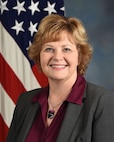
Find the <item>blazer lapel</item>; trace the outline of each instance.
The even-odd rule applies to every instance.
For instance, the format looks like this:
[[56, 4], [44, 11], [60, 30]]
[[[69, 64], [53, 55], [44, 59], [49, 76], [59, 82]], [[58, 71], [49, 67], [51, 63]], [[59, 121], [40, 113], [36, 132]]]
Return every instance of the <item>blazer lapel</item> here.
[[26, 117], [24, 121], [24, 123], [20, 132], [19, 135], [17, 142], [24, 142], [27, 135], [30, 129], [34, 119], [38, 111], [39, 105], [38, 103], [35, 103], [31, 105], [27, 113]]
[[80, 113], [81, 111], [81, 107], [82, 109], [83, 103], [82, 105], [78, 105], [71, 103], [69, 103], [68, 106], [65, 117], [64, 118], [63, 123], [61, 127], [61, 129], [58, 136], [57, 141], [58, 142], [68, 142], [73, 129], [76, 124], [77, 121]]

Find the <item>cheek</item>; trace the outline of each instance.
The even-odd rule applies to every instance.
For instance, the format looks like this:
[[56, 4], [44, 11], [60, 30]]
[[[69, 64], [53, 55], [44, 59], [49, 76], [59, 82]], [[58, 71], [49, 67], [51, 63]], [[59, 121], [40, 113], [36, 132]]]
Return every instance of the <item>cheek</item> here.
[[78, 58], [75, 58], [74, 61], [74, 65], [76, 66], [80, 65], [79, 64]]
[[47, 54], [41, 52], [40, 57], [40, 62], [42, 68], [44, 66], [47, 65], [49, 59], [47, 55]]
[[79, 58], [78, 54], [79, 53], [75, 54], [71, 57], [72, 61], [71, 61], [75, 66], [79, 65]]

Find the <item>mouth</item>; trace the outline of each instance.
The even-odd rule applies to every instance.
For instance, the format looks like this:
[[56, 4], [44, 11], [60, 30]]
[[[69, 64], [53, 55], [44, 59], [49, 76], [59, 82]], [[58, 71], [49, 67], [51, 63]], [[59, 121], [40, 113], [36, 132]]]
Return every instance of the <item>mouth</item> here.
[[62, 69], [68, 66], [69, 65], [61, 65], [55, 64], [51, 64], [50, 67], [60, 69]]

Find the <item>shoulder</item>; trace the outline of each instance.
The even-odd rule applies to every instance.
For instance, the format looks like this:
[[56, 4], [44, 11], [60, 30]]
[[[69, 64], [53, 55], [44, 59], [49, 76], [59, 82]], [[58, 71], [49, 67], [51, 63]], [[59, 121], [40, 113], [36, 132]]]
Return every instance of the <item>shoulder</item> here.
[[88, 82], [87, 81], [86, 88], [86, 93], [88, 93], [98, 96], [106, 95], [110, 95], [114, 96], [114, 92], [111, 91], [107, 89], [92, 83]]
[[18, 107], [22, 107], [21, 108], [26, 106], [26, 107], [30, 105], [32, 103], [32, 99], [37, 95], [44, 89], [42, 88], [39, 88], [32, 90], [25, 92], [24, 92], [21, 94], [20, 95], [17, 101], [17, 102], [16, 106]]
[[107, 89], [97, 85], [93, 84], [89, 82], [87, 82], [85, 93], [86, 99], [88, 103], [92, 106], [103, 106], [101, 107], [106, 106], [113, 107], [114, 109], [114, 92], [111, 91]]
[[21, 94], [20, 95], [19, 99], [27, 99], [27, 100], [31, 99], [38, 94], [44, 89], [42, 88], [38, 88], [33, 90], [32, 90], [25, 92], [24, 92]]
[[31, 105], [34, 105], [34, 102], [32, 100], [35, 96], [39, 94], [43, 89], [44, 88], [40, 88], [32, 90], [22, 93], [22, 95], [21, 93], [17, 101], [14, 112], [14, 116], [18, 116], [20, 118], [21, 115], [22, 117], [24, 113], [26, 113]]

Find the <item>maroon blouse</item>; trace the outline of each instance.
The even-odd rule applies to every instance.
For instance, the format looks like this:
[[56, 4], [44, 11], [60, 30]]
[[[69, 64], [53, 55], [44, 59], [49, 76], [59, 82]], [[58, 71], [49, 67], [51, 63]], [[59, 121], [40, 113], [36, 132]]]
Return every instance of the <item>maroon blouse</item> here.
[[40, 105], [41, 106], [39, 111], [37, 115], [29, 132], [26, 138], [25, 142], [55, 142], [59, 132], [64, 116], [67, 108], [67, 104], [70, 102], [71, 103], [79, 104], [80, 105], [82, 104], [82, 100], [84, 93], [86, 82], [83, 76], [78, 76], [78, 77], [75, 83], [72, 88], [71, 92], [68, 97], [66, 101], [64, 101], [64, 102], [61, 106], [53, 120], [49, 127], [46, 126], [47, 112], [48, 104], [47, 100], [48, 96], [48, 93], [49, 87], [46, 87], [41, 93], [34, 97], [33, 101], [37, 101]]

